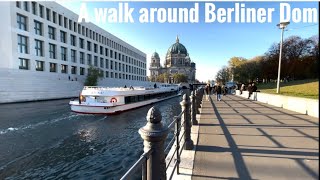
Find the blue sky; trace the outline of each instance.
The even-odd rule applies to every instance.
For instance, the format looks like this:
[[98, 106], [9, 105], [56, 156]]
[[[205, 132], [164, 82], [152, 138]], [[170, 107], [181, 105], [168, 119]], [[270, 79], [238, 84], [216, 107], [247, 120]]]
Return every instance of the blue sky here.
[[[128, 1], [129, 7], [134, 9], [133, 16], [135, 23], [101, 23], [97, 24], [93, 18], [91, 22], [96, 24], [100, 27], [141, 50], [147, 54], [147, 65], [149, 65], [150, 57], [154, 51], [158, 52], [160, 56], [162, 65], [163, 64], [167, 50], [175, 41], [177, 34], [181, 42], [187, 49], [191, 60], [195, 62], [197, 70], [196, 74], [196, 78], [201, 81], [206, 81], [210, 79], [214, 79], [218, 70], [227, 65], [230, 58], [236, 56], [244, 57], [249, 59], [256, 56], [264, 54], [273, 43], [280, 41], [281, 30], [275, 25], [279, 23], [279, 6], [280, 2], [240, 2], [245, 4], [245, 7], [264, 8], [275, 8], [273, 14], [271, 23], [220, 23], [216, 22], [212, 23], [204, 23], [204, 6], [205, 2], [199, 2], [199, 23], [139, 23], [139, 10], [142, 8], [180, 8], [180, 7], [189, 8], [194, 7], [194, 2], [138, 2]], [[297, 23], [291, 22], [284, 34], [284, 38], [295, 35], [306, 38], [319, 34], [318, 23]], [[87, 5], [89, 16], [93, 17], [94, 12], [94, 8], [103, 8], [118, 7], [119, 1], [108, 2], [84, 1]], [[294, 8], [317, 8], [319, 12], [318, 2], [289, 2], [292, 10]], [[59, 1], [59, 3], [78, 14], [79, 14], [81, 2], [73, 1]], [[207, 2], [212, 3], [218, 8], [233, 8], [237, 2], [214, 2]]]

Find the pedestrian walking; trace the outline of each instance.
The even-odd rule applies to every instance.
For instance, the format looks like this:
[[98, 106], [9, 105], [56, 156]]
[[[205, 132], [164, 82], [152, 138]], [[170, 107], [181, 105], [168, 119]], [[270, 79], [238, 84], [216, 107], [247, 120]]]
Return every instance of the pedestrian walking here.
[[210, 89], [210, 85], [208, 82], [206, 86], [205, 86], [206, 100], [209, 101]]
[[216, 90], [216, 99], [217, 101], [221, 101], [222, 88], [221, 87], [218, 83], [216, 86], [215, 92]]
[[242, 94], [245, 88], [245, 85], [243, 83], [240, 88], [240, 96]]
[[256, 94], [257, 90], [257, 85], [256, 87], [255, 83], [252, 83], [252, 88], [251, 86], [252, 90], [252, 93], [254, 93], [254, 100], [257, 100], [257, 92]]
[[249, 100], [253, 91], [252, 86], [252, 85], [249, 83], [247, 90], [248, 88], [248, 98]]

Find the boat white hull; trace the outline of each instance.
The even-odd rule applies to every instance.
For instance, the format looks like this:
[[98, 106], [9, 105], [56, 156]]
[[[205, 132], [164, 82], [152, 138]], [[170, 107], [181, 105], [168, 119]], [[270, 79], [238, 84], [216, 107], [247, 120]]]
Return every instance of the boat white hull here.
[[86, 114], [114, 114], [133, 109], [143, 106], [158, 102], [169, 99], [180, 95], [177, 95], [179, 94], [172, 96], [164, 98], [147, 100], [148, 101], [144, 101], [133, 103], [115, 106], [104, 106], [103, 104], [99, 105], [93, 105], [85, 103], [79, 104], [78, 100], [72, 101], [70, 102], [71, 110], [74, 112]]

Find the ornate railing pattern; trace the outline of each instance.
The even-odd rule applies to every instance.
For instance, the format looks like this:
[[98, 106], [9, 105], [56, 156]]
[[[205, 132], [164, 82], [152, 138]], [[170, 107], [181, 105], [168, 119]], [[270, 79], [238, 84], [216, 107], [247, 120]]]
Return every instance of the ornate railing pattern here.
[[[182, 110], [180, 114], [174, 117], [172, 122], [168, 126], [164, 126], [161, 121], [162, 117], [158, 109], [155, 107], [150, 108], [147, 115], [147, 124], [143, 127], [139, 129], [139, 133], [144, 141], [144, 152], [138, 160], [123, 176], [120, 180], [129, 180], [142, 166], [142, 180], [163, 179], [161, 180], [167, 179], [166, 172], [169, 166], [172, 162], [174, 160], [173, 170], [168, 179], [172, 179], [175, 169], [178, 175], [179, 173], [179, 165], [181, 161], [180, 156], [183, 149], [188, 150], [192, 150], [194, 146], [193, 142], [191, 139], [191, 126], [197, 124], [196, 115], [200, 106], [203, 94], [203, 89], [199, 88], [191, 93], [190, 97], [186, 94], [183, 95], [183, 99], [180, 103]], [[171, 139], [166, 148], [164, 148], [165, 141], [167, 140], [167, 136], [169, 131], [174, 128], [174, 137]], [[175, 143], [174, 152], [169, 154], [172, 155], [168, 160], [166, 165], [165, 157]], [[181, 143], [183, 148], [180, 147]]]

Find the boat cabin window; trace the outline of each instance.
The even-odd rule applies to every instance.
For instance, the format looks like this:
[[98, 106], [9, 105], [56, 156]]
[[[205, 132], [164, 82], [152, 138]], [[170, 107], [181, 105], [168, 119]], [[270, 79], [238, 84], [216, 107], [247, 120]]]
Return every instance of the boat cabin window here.
[[135, 96], [126, 96], [125, 99], [125, 104], [136, 103], [134, 102], [139, 102], [152, 99], [159, 98], [163, 98], [171, 96], [176, 94], [178, 92], [176, 91], [169, 91], [171, 92], [166, 92], [154, 94], [139, 95]]

